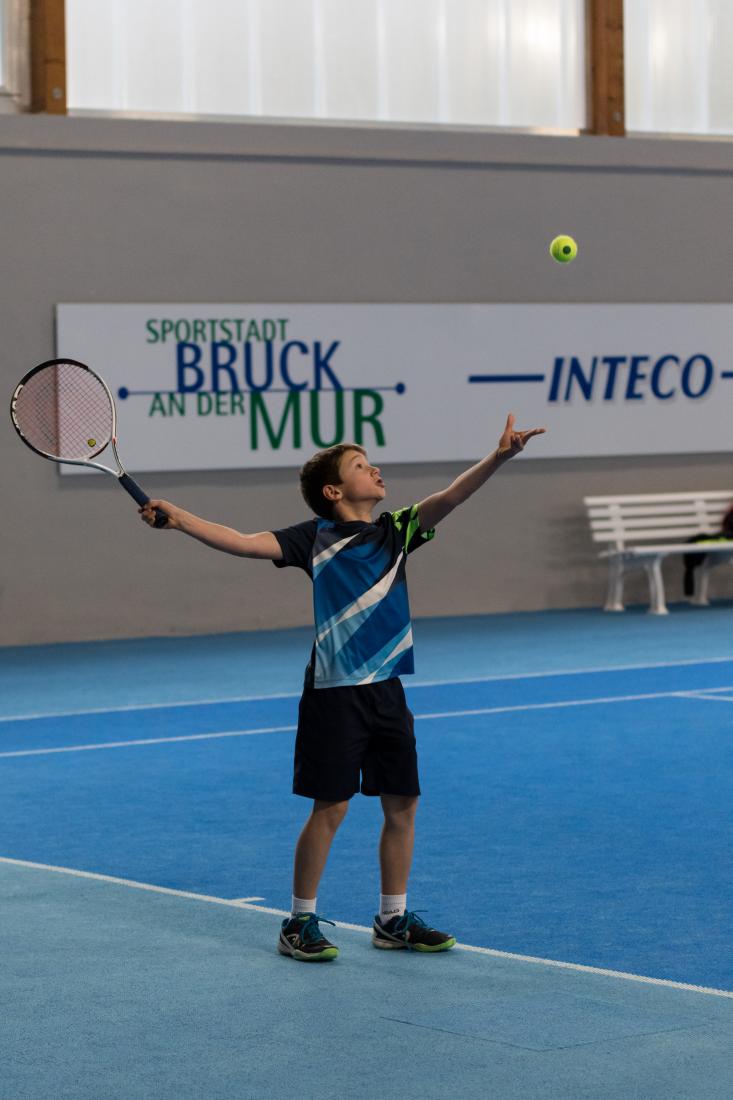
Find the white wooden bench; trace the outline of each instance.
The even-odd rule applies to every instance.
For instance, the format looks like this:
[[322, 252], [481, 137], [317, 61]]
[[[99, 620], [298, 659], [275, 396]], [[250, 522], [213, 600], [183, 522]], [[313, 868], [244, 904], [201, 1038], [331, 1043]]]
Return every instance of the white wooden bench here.
[[648, 575], [650, 595], [649, 612], [656, 614], [667, 614], [661, 565], [666, 556], [702, 552], [708, 555], [698, 571], [695, 595], [690, 602], [707, 606], [709, 574], [714, 565], [733, 560], [733, 541], [690, 544], [684, 541], [695, 535], [707, 534], [713, 539], [719, 534], [723, 516], [733, 501], [733, 490], [587, 497], [583, 500], [590, 520], [593, 542], [612, 544], [598, 555], [609, 562], [608, 591], [604, 611], [624, 611], [623, 590], [626, 573], [643, 568]]

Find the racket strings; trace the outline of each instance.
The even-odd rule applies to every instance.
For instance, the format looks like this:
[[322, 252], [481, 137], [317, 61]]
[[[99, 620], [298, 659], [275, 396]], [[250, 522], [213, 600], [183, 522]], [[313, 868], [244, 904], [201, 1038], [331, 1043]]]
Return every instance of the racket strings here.
[[32, 446], [45, 453], [63, 460], [83, 460], [100, 451], [111, 440], [113, 428], [113, 415], [111, 403], [105, 388], [95, 375], [84, 368], [70, 363], [57, 363], [44, 368], [31, 376], [20, 391], [15, 404], [14, 413], [19, 430]]

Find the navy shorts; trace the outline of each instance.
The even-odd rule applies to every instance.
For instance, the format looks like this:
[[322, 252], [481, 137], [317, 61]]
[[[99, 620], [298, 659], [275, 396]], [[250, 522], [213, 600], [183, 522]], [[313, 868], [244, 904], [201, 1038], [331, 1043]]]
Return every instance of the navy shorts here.
[[371, 684], [326, 688], [305, 688], [300, 703], [295, 749], [293, 793], [321, 801], [346, 801], [359, 791], [366, 796], [388, 795], [420, 796], [413, 716], [407, 706], [403, 686], [397, 677]]

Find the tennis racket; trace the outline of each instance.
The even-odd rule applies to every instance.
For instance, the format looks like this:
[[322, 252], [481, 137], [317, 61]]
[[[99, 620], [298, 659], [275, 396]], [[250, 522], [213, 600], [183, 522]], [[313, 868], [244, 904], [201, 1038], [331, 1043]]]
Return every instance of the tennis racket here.
[[[53, 359], [42, 363], [27, 373], [17, 385], [11, 399], [10, 414], [16, 431], [25, 444], [37, 454], [52, 461], [99, 469], [116, 477], [119, 483], [141, 507], [150, 499], [122, 467], [116, 447], [116, 411], [113, 396], [107, 384], [85, 364], [71, 359]], [[118, 469], [113, 469], [93, 460], [111, 443]], [[166, 527], [168, 517], [160, 509], [156, 509], [155, 527]]]

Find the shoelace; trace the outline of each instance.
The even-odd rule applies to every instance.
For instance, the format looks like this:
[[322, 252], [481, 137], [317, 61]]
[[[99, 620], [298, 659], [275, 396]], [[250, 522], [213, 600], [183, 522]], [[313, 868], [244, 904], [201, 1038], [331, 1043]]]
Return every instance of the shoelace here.
[[319, 921], [335, 926], [335, 922], [330, 921], [323, 917], [316, 914], [312, 914], [306, 923], [302, 925], [301, 932], [301, 937], [304, 942], [312, 942], [323, 938], [318, 926]]
[[420, 917], [417, 914], [424, 911], [406, 911], [398, 921], [394, 931], [402, 931], [409, 927], [412, 924], [422, 927], [427, 927], [426, 922]]

